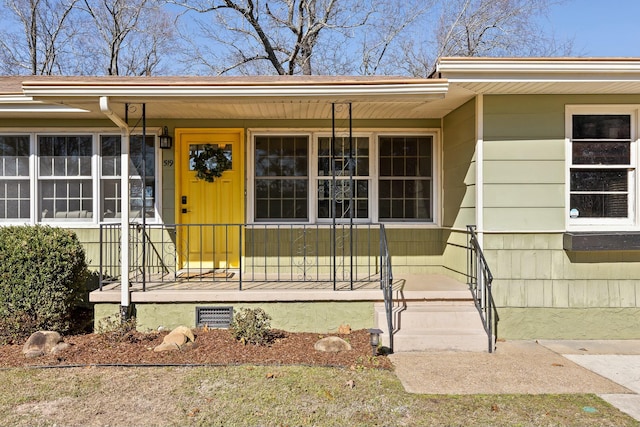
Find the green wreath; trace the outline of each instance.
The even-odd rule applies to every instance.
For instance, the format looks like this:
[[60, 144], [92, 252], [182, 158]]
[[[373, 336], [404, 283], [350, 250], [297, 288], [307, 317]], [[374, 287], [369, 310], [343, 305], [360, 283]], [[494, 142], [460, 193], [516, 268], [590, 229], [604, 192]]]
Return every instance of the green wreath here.
[[231, 154], [226, 152], [221, 148], [214, 148], [212, 145], [208, 144], [203, 147], [202, 151], [193, 158], [194, 162], [194, 168], [198, 179], [202, 179], [208, 182], [213, 182], [216, 178], [220, 177], [225, 170], [231, 169], [232, 165]]

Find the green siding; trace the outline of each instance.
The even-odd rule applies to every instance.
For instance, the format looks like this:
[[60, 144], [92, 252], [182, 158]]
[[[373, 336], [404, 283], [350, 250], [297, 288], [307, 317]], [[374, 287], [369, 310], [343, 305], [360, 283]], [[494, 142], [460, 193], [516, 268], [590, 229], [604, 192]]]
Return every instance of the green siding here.
[[565, 148], [565, 106], [580, 104], [611, 104], [640, 103], [640, 96], [636, 95], [485, 95], [484, 100], [484, 231], [544, 231], [563, 230], [565, 226], [565, 183], [566, 177]]
[[594, 308], [607, 308], [640, 307], [640, 281], [637, 276], [640, 269], [640, 255], [635, 252], [592, 252], [588, 254], [570, 253], [562, 249], [562, 233], [555, 234], [525, 234], [485, 235], [485, 255], [494, 276], [494, 295], [497, 305], [501, 307]]
[[640, 339], [640, 308], [602, 308], [580, 309], [545, 308], [506, 308], [500, 310], [499, 337], [507, 339], [605, 339]]
[[443, 208], [443, 226], [447, 227], [462, 228], [475, 223], [475, 147], [476, 141], [475, 122], [475, 101], [470, 101], [465, 104], [445, 117], [443, 121], [443, 142], [442, 146], [443, 172], [443, 181], [444, 193], [442, 198]]

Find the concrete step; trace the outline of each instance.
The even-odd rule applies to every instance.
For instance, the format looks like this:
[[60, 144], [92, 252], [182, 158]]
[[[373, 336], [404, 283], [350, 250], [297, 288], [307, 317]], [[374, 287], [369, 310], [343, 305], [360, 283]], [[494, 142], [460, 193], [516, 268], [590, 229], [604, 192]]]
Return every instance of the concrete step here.
[[[445, 329], [443, 330], [418, 330], [407, 333], [399, 332], [394, 335], [394, 352], [401, 352], [424, 351], [455, 351], [484, 352], [488, 351], [488, 339], [486, 334], [483, 329], [480, 332], [476, 330], [455, 330]], [[388, 335], [383, 336], [383, 345], [388, 346]]]
[[[471, 303], [463, 305], [459, 305], [435, 303], [428, 304], [420, 303], [410, 303], [405, 307], [395, 307], [394, 312], [395, 322], [396, 326], [399, 330], [406, 331], [417, 329], [423, 330], [427, 329], [472, 329], [479, 324], [479, 314], [475, 306]], [[386, 313], [384, 309], [384, 305], [376, 306], [376, 321], [378, 325], [382, 324], [386, 324]]]
[[[471, 301], [465, 300], [458, 301], [409, 301], [395, 306], [393, 311], [395, 328], [394, 337], [394, 352], [449, 350], [464, 351], [488, 351], [488, 339], [483, 327], [479, 313]], [[381, 337], [384, 346], [389, 346], [389, 336], [384, 303], [377, 303], [375, 307], [375, 326], [384, 331]]]

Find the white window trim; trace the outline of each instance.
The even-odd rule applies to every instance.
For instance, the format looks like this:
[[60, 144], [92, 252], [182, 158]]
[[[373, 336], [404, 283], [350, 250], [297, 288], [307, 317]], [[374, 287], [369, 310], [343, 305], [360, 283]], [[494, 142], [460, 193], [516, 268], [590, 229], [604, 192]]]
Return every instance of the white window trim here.
[[[606, 105], [591, 104], [593, 105], [566, 105], [565, 110], [565, 226], [567, 231], [635, 231], [639, 230], [638, 212], [640, 212], [639, 178], [638, 169], [638, 137], [640, 105], [630, 105], [626, 104]], [[622, 114], [631, 116], [631, 134], [630, 163], [629, 168], [633, 169], [629, 183], [629, 214], [627, 218], [570, 218], [570, 196], [571, 192], [570, 183], [570, 171], [573, 166], [572, 161], [572, 117], [577, 114]]]
[[[255, 128], [247, 130], [246, 169], [246, 198], [247, 220], [249, 224], [259, 224], [263, 226], [289, 224], [331, 224], [333, 219], [317, 219], [317, 197], [315, 185], [318, 179], [317, 148], [318, 138], [332, 135], [331, 129], [321, 128], [308, 129], [288, 128], [279, 129], [267, 128]], [[309, 136], [309, 195], [308, 208], [309, 220], [256, 221], [254, 212], [255, 206], [255, 189], [253, 183], [255, 179], [254, 158], [255, 137], [264, 135], [299, 136]], [[441, 130], [437, 128], [411, 128], [381, 129], [360, 128], [353, 130], [352, 137], [368, 137], [370, 142], [369, 169], [370, 194], [369, 201], [370, 219], [353, 219], [354, 224], [379, 223], [377, 198], [378, 190], [378, 156], [379, 148], [377, 142], [380, 136], [433, 136], [432, 158], [432, 221], [384, 221], [385, 227], [390, 228], [437, 228], [441, 226], [441, 211], [443, 203], [441, 186], [442, 163]], [[342, 129], [336, 136], [348, 136]], [[340, 223], [348, 223], [350, 219], [339, 219]]]
[[[9, 219], [0, 221], [0, 225], [29, 225], [44, 224], [69, 228], [94, 228], [102, 223], [112, 223], [102, 219], [100, 182], [102, 178], [102, 172], [100, 163], [100, 135], [122, 135], [112, 127], [106, 128], [88, 128], [84, 127], [63, 129], [46, 127], [34, 127], [27, 130], [15, 128], [0, 128], [0, 135], [28, 135], [30, 139], [29, 174], [31, 197], [29, 220]], [[45, 220], [41, 219], [40, 194], [38, 139], [40, 135], [55, 136], [78, 135], [92, 135], [92, 173], [91, 177], [93, 194], [92, 199], [94, 218], [82, 221], [70, 219], [55, 219]], [[154, 150], [155, 154], [155, 191], [156, 197], [154, 209], [155, 218], [147, 218], [146, 222], [151, 224], [162, 223], [161, 213], [162, 209], [162, 151], [158, 145], [158, 137], [162, 130], [158, 127], [149, 127], [146, 132], [147, 136], [155, 136]]]

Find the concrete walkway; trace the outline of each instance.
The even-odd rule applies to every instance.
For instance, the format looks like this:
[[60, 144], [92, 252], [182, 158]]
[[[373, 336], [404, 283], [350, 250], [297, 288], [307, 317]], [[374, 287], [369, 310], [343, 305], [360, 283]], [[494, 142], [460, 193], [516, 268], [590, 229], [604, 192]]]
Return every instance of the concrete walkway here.
[[390, 356], [396, 368], [396, 373], [407, 392], [425, 394], [537, 394], [560, 393], [594, 393], [640, 422], [640, 340], [608, 341], [570, 341], [541, 340], [537, 341], [516, 341], [498, 342], [496, 353], [444, 352], [397, 353]]

